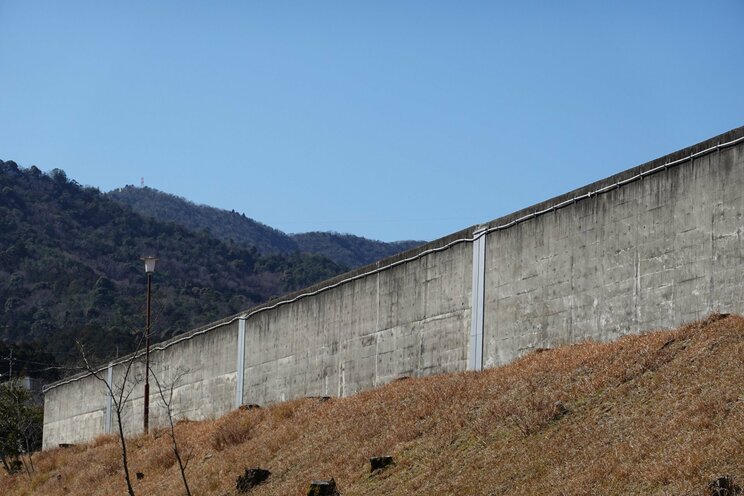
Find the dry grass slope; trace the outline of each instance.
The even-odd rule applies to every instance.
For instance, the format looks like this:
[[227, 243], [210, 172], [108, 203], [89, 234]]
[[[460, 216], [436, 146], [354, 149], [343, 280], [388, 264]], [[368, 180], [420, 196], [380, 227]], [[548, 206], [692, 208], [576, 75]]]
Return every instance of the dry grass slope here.
[[[215, 421], [180, 423], [177, 433], [194, 456], [188, 471], [194, 495], [235, 495], [235, 479], [246, 467], [258, 466], [272, 470], [270, 480], [252, 490], [251, 495], [305, 495], [310, 479], [335, 477], [342, 495], [488, 495], [704, 494], [708, 482], [719, 474], [731, 474], [739, 481], [744, 480], [744, 317], [714, 315], [676, 330], [627, 337], [610, 344], [586, 343], [529, 355], [508, 366], [479, 373], [463, 373], [400, 381], [346, 399], [293, 401], [258, 410], [236, 411]], [[119, 464], [118, 447], [114, 438], [101, 438], [88, 445], [37, 454], [38, 473], [32, 480], [23, 475], [0, 478], [0, 495], [124, 494], [125, 488]], [[176, 495], [182, 493], [177, 468], [165, 435], [131, 440], [133, 470], [145, 473], [144, 479], [134, 482], [139, 495]], [[369, 475], [369, 456], [393, 454], [396, 465], [374, 475]]]

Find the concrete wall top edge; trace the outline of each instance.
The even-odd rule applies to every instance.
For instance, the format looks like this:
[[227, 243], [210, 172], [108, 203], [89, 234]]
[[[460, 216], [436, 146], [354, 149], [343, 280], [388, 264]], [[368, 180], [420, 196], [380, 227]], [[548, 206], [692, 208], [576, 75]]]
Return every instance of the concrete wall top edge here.
[[[222, 327], [228, 326], [245, 313], [241, 313], [234, 316], [229, 316], [219, 320], [181, 334], [175, 336], [167, 340], [152, 344], [150, 349], [152, 354], [166, 349], [177, 342], [186, 340], [198, 335]], [[127, 363], [134, 358], [135, 363], [139, 357], [141, 360], [145, 354], [145, 350], [139, 350], [133, 354], [129, 354], [110, 361], [97, 364], [93, 368], [99, 373], [106, 369], [110, 364], [116, 367]], [[82, 371], [46, 385], [42, 389], [43, 394], [59, 386], [70, 382], [74, 382], [93, 375], [86, 371]]]
[[[515, 220], [535, 212], [540, 211], [571, 199], [627, 179], [664, 164], [681, 159], [716, 145], [744, 137], [744, 126], [742, 126], [678, 151], [666, 155], [571, 191], [487, 222], [468, 227], [454, 233], [400, 253], [318, 283], [312, 286], [279, 297], [240, 313], [243, 314], [252, 312], [275, 305], [281, 302], [294, 299], [303, 294], [313, 292], [328, 286], [331, 286], [345, 280], [374, 272], [379, 269], [416, 256], [434, 249], [441, 248], [460, 239], [470, 239], [477, 230], [507, 224]], [[227, 321], [240, 315], [241, 314], [225, 319]]]
[[553, 206], [604, 188], [633, 177], [668, 163], [683, 159], [706, 149], [744, 137], [744, 126], [742, 126], [696, 144], [658, 158], [581, 187], [560, 195], [511, 213], [483, 224], [487, 228], [504, 225], [533, 213], [543, 211]]
[[[554, 206], [623, 181], [668, 163], [685, 158], [712, 147], [744, 137], [744, 125], [696, 144], [658, 158], [558, 196], [479, 225], [469, 227], [449, 235], [335, 277], [295, 292], [287, 294], [241, 312], [183, 333], [163, 342], [157, 343], [152, 347], [166, 348], [176, 343], [227, 325], [243, 316], [252, 315], [292, 301], [307, 295], [331, 288], [344, 282], [373, 274], [409, 259], [414, 259], [427, 253], [457, 242], [471, 240], [475, 231], [482, 227], [489, 228], [503, 226], [536, 212], [541, 212]], [[44, 388], [45, 392], [62, 384], [80, 379], [90, 374], [83, 372], [48, 385]], [[117, 362], [124, 362], [130, 359], [131, 355], [120, 358]], [[105, 368], [108, 364], [102, 364], [101, 369]]]

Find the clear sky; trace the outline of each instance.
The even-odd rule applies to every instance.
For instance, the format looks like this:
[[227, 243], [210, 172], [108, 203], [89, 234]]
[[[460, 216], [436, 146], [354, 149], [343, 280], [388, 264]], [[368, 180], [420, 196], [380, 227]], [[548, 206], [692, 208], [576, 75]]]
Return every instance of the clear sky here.
[[385, 240], [434, 238], [504, 215], [744, 124], [744, 4], [741, 0], [673, 1], [367, 1], [248, 2], [0, 0], [0, 158], [43, 169], [62, 168], [70, 178], [105, 191], [144, 180], [146, 185], [205, 204], [236, 211], [287, 232], [331, 230]]

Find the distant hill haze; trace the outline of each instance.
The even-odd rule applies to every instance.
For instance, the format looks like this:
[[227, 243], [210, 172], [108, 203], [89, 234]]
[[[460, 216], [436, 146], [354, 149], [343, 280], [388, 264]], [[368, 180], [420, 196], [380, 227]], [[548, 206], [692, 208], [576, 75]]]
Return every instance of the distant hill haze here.
[[126, 186], [107, 193], [108, 197], [120, 203], [131, 207], [134, 211], [161, 221], [172, 222], [192, 230], [205, 231], [220, 240], [254, 247], [263, 254], [270, 254], [299, 252], [321, 255], [349, 268], [359, 267], [423, 244], [425, 241], [412, 241], [382, 242], [348, 234], [341, 234], [330, 232], [312, 232], [297, 234], [288, 234], [247, 217], [243, 214], [203, 205], [198, 205], [186, 199], [147, 187]]

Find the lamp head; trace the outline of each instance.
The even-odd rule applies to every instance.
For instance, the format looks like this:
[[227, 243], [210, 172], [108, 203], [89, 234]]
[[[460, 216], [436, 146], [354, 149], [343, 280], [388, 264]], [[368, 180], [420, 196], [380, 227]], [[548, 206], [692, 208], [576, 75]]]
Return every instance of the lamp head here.
[[143, 257], [142, 259], [145, 263], [145, 272], [149, 274], [154, 272], [157, 260], [158, 260], [156, 257], [152, 256], [146, 256], [148, 257]]

